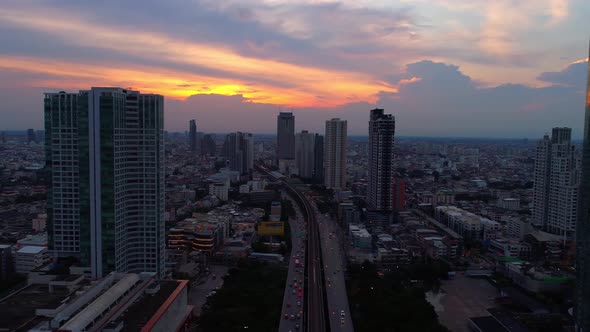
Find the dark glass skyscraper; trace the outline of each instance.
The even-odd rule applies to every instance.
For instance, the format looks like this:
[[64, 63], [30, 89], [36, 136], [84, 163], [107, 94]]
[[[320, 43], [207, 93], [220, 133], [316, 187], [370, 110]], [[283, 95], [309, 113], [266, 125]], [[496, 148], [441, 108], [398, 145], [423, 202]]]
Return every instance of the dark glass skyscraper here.
[[578, 223], [576, 227], [576, 281], [575, 304], [575, 315], [578, 327], [578, 331], [590, 332], [590, 62], [588, 68], [588, 80], [587, 84], [584, 133], [582, 171], [582, 177], [580, 191], [580, 206], [578, 218]]
[[294, 125], [295, 119], [292, 112], [280, 112], [277, 118], [277, 160], [286, 159], [295, 159], [295, 134]]
[[190, 151], [193, 153], [197, 153], [199, 149], [199, 147], [197, 143], [197, 129], [196, 120], [192, 119], [189, 123], [189, 141]]

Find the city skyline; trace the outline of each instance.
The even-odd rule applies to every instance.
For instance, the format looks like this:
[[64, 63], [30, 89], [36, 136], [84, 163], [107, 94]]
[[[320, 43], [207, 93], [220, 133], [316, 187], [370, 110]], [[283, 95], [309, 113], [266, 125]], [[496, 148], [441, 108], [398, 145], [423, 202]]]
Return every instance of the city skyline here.
[[[0, 71], [6, 79], [0, 86], [0, 95], [6, 101], [0, 111], [4, 120], [0, 130], [40, 128], [42, 121], [36, 106], [45, 91], [74, 91], [91, 86], [120, 86], [164, 94], [167, 99], [167, 130], [182, 130], [194, 117], [207, 132], [229, 132], [236, 129], [252, 132], [272, 132], [274, 114], [291, 108], [298, 120], [297, 131], [321, 132], [323, 121], [336, 117], [348, 120], [350, 135], [366, 133], [366, 110], [376, 108], [389, 109], [399, 122], [399, 136], [540, 137], [546, 128], [557, 126], [573, 127], [573, 138], [580, 138], [582, 127], [577, 107], [584, 98], [587, 35], [578, 32], [587, 30], [586, 14], [590, 5], [583, 0], [499, 1], [488, 4], [473, 4], [468, 1], [333, 2], [270, 0], [253, 3], [200, 1], [190, 4], [175, 2], [137, 4], [133, 2], [78, 5], [50, 1], [34, 5], [27, 1], [8, 1], [0, 12], [3, 45], [0, 49]], [[228, 117], [240, 119], [241, 128], [229, 128]], [[134, 13], [132, 20], [126, 15], [112, 15], [112, 8]], [[543, 35], [543, 44], [538, 41], [530, 35]], [[123, 36], [134, 36], [133, 42]]]

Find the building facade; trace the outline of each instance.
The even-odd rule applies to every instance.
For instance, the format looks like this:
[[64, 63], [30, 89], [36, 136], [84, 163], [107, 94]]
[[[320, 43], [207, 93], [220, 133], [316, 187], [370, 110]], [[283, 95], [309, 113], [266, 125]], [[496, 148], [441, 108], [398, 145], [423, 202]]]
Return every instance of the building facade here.
[[196, 120], [192, 119], [189, 123], [189, 143], [190, 151], [193, 153], [200, 153], [200, 145], [198, 141]]
[[324, 157], [324, 183], [326, 187], [338, 190], [343, 190], [346, 186], [346, 163], [347, 141], [347, 121], [335, 118], [330, 120], [326, 121], [325, 128]]
[[162, 277], [165, 271], [164, 171], [163, 96], [118, 88], [94, 88], [76, 93], [45, 93], [45, 135], [46, 163], [51, 176], [47, 213], [48, 219], [49, 248], [52, 254], [59, 257], [72, 256], [78, 257], [82, 265], [90, 266], [93, 277], [100, 277], [112, 271], [129, 272], [153, 272]]
[[295, 159], [295, 118], [292, 112], [280, 112], [277, 118], [277, 160], [286, 159]]
[[585, 119], [583, 149], [582, 171], [582, 175], [580, 191], [580, 201], [578, 219], [576, 230], [576, 279], [575, 306], [574, 315], [576, 320], [578, 331], [590, 332], [590, 62], [588, 69], [588, 77], [585, 108]]
[[298, 170], [300, 177], [305, 178], [312, 178], [314, 174], [315, 160], [315, 134], [309, 132], [305, 130], [295, 135], [295, 154], [296, 166]]
[[395, 204], [394, 199], [395, 195], [394, 191], [395, 187], [394, 182], [394, 150], [395, 118], [390, 114], [385, 114], [383, 109], [374, 109], [370, 111], [369, 130], [369, 141], [368, 154], [369, 158], [368, 175], [367, 201], [368, 209], [382, 215], [387, 219], [391, 219], [390, 216], [394, 209]]
[[323, 174], [324, 168], [324, 136], [317, 134], [316, 133], [314, 143], [314, 166], [313, 175], [314, 179], [318, 182], [323, 183], [324, 173]]
[[227, 135], [224, 145], [224, 149], [225, 157], [229, 164], [229, 168], [240, 173], [240, 175], [246, 175], [251, 174], [253, 167], [253, 161], [254, 147], [253, 136], [249, 133], [237, 132], [235, 133], [231, 133]]
[[551, 138], [547, 135], [538, 143], [536, 152], [533, 209], [533, 224], [552, 234], [561, 235], [567, 238], [573, 238], [575, 231], [575, 226], [577, 218], [578, 197], [580, 182], [580, 171], [578, 162], [575, 157], [574, 147], [571, 142], [571, 128], [553, 128]]

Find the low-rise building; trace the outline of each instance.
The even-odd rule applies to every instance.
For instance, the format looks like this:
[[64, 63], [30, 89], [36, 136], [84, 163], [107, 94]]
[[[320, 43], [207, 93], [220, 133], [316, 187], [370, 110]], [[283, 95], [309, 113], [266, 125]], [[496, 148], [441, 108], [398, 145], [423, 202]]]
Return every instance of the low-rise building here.
[[16, 251], [15, 257], [15, 269], [17, 273], [25, 275], [32, 271], [45, 265], [50, 262], [50, 258], [46, 247], [34, 246], [25, 246]]

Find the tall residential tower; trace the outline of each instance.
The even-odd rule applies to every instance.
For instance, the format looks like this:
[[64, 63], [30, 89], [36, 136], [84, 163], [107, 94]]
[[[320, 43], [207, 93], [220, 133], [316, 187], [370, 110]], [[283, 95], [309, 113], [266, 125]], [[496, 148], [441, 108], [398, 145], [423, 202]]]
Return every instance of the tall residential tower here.
[[303, 178], [312, 178], [314, 174], [314, 160], [315, 138], [315, 134], [309, 132], [305, 130], [295, 135], [295, 154], [296, 166], [299, 172], [299, 176]]
[[193, 153], [198, 153], [199, 148], [197, 140], [197, 129], [196, 120], [192, 119], [189, 123], [189, 143], [190, 151]]
[[394, 187], [394, 150], [395, 118], [390, 114], [384, 114], [384, 109], [374, 109], [370, 111], [368, 155], [369, 157], [367, 198], [368, 210], [374, 214], [373, 218], [381, 219], [379, 221], [391, 221], [394, 208], [394, 198], [395, 194]]
[[580, 182], [580, 171], [578, 162], [575, 157], [574, 147], [571, 142], [571, 128], [553, 128], [551, 137], [545, 135], [543, 139], [539, 141], [536, 150], [533, 207], [533, 224], [550, 233], [573, 239], [577, 217], [579, 186]]
[[582, 169], [582, 177], [580, 191], [580, 202], [578, 216], [578, 222], [576, 228], [576, 280], [575, 303], [575, 314], [578, 331], [590, 332], [590, 62], [588, 65], [588, 79], [587, 83], [585, 117]]
[[346, 186], [346, 171], [347, 135], [347, 121], [335, 118], [330, 120], [326, 121], [325, 126], [324, 157], [324, 183], [326, 187], [338, 190], [343, 190]]
[[93, 88], [76, 93], [46, 93], [44, 98], [46, 162], [51, 178], [47, 209], [48, 217], [49, 249], [57, 257], [76, 256], [83, 266], [90, 266], [93, 277], [100, 277], [112, 271], [129, 272], [153, 272], [163, 278], [165, 271], [164, 173], [163, 110], [163, 97], [119, 88]]

